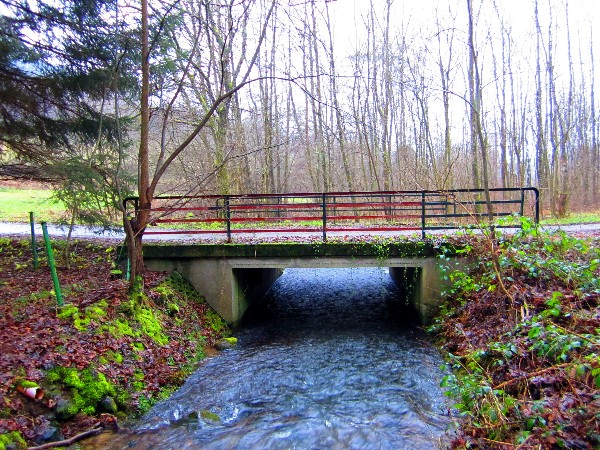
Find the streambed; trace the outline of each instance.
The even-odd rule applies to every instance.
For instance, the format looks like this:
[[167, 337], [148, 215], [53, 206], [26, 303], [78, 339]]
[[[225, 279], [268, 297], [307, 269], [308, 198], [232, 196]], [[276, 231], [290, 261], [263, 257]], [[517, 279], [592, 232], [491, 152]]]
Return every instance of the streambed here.
[[142, 418], [136, 429], [113, 434], [105, 434], [86, 442], [84, 448], [145, 449], [364, 449], [431, 449], [439, 446], [450, 423], [449, 406], [440, 387], [442, 360], [426, 334], [416, 327], [404, 300], [385, 269], [376, 268], [358, 269], [287, 269], [265, 298], [253, 305], [245, 321], [237, 332], [238, 346], [207, 360], [171, 398], [158, 404]]

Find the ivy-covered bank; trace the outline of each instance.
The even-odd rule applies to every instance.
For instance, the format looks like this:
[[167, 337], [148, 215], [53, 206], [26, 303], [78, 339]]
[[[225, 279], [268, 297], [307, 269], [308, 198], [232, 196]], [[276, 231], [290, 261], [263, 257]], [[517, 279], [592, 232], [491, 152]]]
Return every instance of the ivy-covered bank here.
[[588, 449], [600, 448], [600, 236], [572, 237], [562, 232], [543, 233], [525, 221], [523, 232], [513, 235], [500, 235], [483, 237], [467, 236], [459, 239], [463, 255], [470, 263], [465, 271], [452, 269], [449, 260], [441, 260], [451, 287], [447, 290], [448, 299], [431, 330], [438, 338], [451, 370], [442, 383], [453, 400], [458, 422], [452, 448], [565, 448]]
[[114, 263], [115, 247], [82, 241], [71, 245], [66, 256], [64, 242], [56, 241], [54, 251], [59, 257], [59, 274], [66, 305], [58, 308], [46, 262], [42, 259], [39, 269], [33, 270], [30, 242], [0, 237], [0, 341], [3, 347], [0, 362], [0, 448], [19, 448], [67, 439], [87, 431], [114, 427], [127, 418], [139, 415], [160, 399], [169, 395], [179, 386], [220, 339], [230, 335], [227, 326], [186, 281], [177, 274], [148, 274], [144, 291], [130, 295]]

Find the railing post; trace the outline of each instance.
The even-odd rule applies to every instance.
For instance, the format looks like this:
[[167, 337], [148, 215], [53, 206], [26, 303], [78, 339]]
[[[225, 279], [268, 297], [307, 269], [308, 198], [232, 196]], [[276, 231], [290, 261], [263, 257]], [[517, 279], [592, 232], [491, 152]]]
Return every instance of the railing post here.
[[37, 246], [35, 232], [34, 212], [29, 213], [30, 219], [31, 237], [31, 241], [33, 260], [33, 264], [34, 270], [37, 270], [39, 265], [38, 258], [37, 250]]
[[422, 202], [421, 209], [421, 221], [422, 237], [423, 241], [426, 237], [425, 230], [426, 223], [425, 216], [426, 211], [425, 204], [425, 191], [421, 191], [421, 204]]
[[539, 222], [540, 211], [539, 198], [539, 190], [536, 188], [532, 188], [533, 192], [534, 190], [535, 200], [535, 223], [538, 224]]
[[326, 228], [327, 230], [327, 221], [326, 200], [326, 195], [324, 192], [322, 195], [322, 238], [323, 242], [327, 242]]
[[230, 204], [230, 200], [228, 195], [224, 195], [225, 213], [226, 217], [227, 237], [227, 242], [231, 244], [231, 217]]

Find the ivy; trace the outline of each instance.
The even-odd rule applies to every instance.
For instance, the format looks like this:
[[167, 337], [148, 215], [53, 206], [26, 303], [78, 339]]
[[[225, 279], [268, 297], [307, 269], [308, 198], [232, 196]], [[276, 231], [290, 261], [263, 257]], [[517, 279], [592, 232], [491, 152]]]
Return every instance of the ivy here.
[[471, 236], [461, 255], [468, 261], [463, 268], [457, 268], [450, 255], [442, 254], [439, 259], [442, 276], [447, 285], [443, 292], [446, 298], [430, 331], [437, 334], [443, 347], [448, 349], [447, 358], [451, 373], [444, 378], [442, 385], [455, 401], [454, 407], [461, 419], [461, 433], [456, 442], [465, 447], [486, 446], [491, 442], [513, 446], [526, 445], [536, 447], [569, 446], [569, 442], [584, 442], [592, 448], [600, 446], [600, 436], [596, 431], [600, 423], [597, 391], [600, 386], [600, 331], [597, 316], [600, 299], [599, 267], [600, 253], [597, 242], [575, 238], [562, 232], [548, 233], [540, 230], [527, 220], [522, 220], [522, 229], [514, 234], [501, 234], [485, 237]]

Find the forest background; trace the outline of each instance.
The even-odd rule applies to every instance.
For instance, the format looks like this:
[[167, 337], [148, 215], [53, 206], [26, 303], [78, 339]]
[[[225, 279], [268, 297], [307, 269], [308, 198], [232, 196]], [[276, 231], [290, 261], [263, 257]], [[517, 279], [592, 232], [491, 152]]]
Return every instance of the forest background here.
[[102, 210], [102, 215], [120, 214], [120, 199], [135, 190], [157, 194], [239, 193], [361, 190], [447, 189], [451, 188], [537, 186], [541, 192], [544, 212], [563, 217], [571, 210], [598, 208], [600, 162], [595, 70], [598, 48], [594, 46], [593, 24], [600, 13], [595, 2], [587, 0], [469, 1], [449, 4], [443, 1], [403, 2], [399, 0], [350, 1], [182, 0], [137, 3], [99, 0], [82, 3], [22, 2], [2, 0], [2, 51], [0, 155], [1, 175], [51, 180], [79, 218], [95, 220], [89, 210]]

